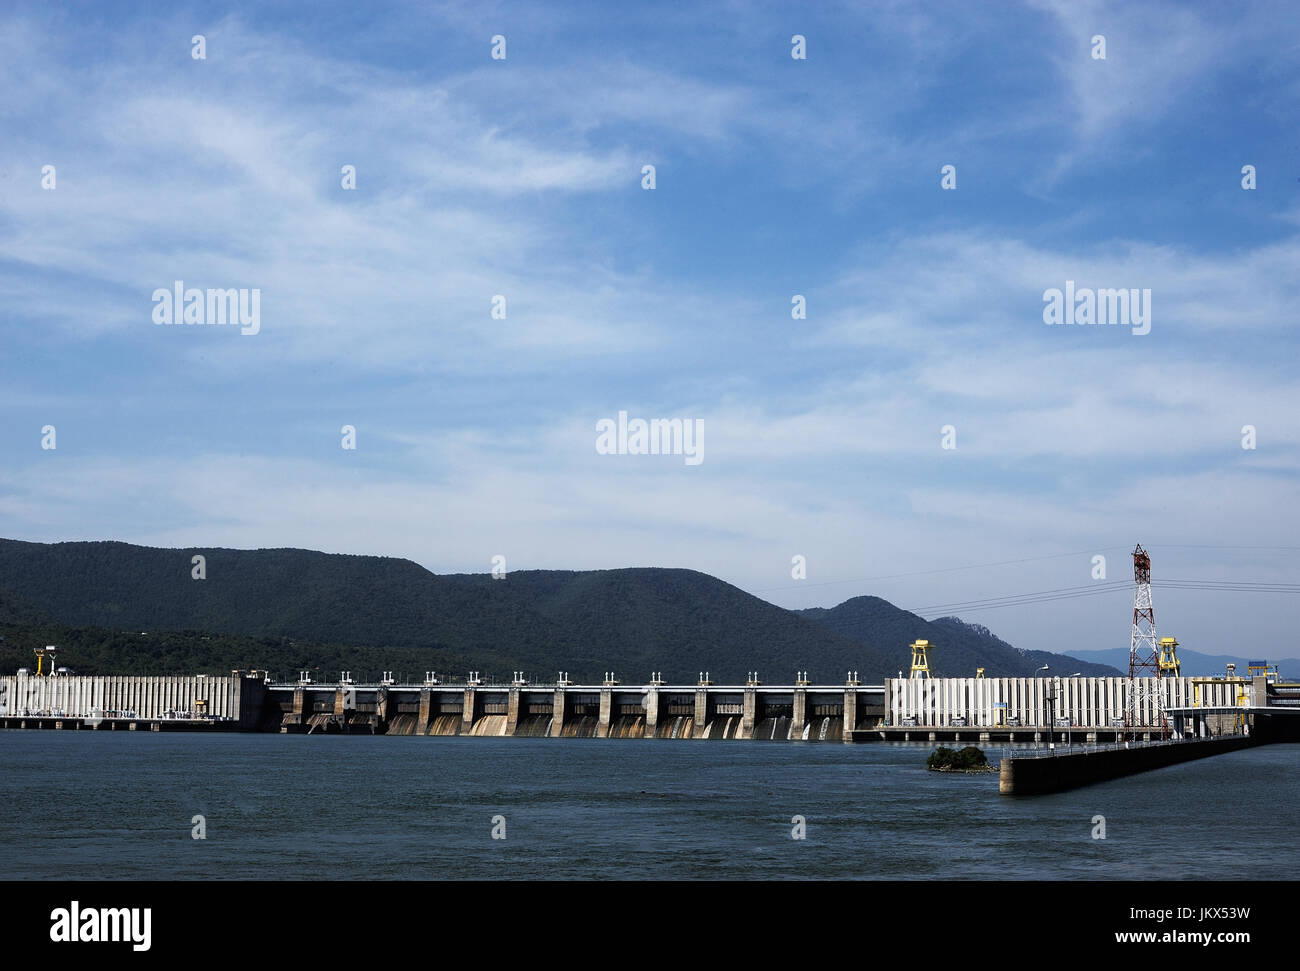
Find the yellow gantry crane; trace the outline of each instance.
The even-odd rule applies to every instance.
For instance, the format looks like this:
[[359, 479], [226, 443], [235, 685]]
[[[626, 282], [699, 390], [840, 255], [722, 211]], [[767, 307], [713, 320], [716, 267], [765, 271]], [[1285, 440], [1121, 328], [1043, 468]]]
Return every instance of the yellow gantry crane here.
[[1162, 677], [1169, 676], [1180, 677], [1180, 662], [1177, 656], [1177, 649], [1178, 643], [1175, 637], [1168, 636], [1159, 638], [1158, 676]]
[[910, 678], [914, 679], [923, 678], [928, 679], [932, 676], [929, 664], [929, 656], [930, 646], [928, 640], [916, 640], [911, 644], [912, 656]]
[[1247, 677], [1253, 680], [1254, 677], [1261, 676], [1265, 677], [1267, 683], [1272, 684], [1280, 680], [1278, 672], [1278, 665], [1274, 664], [1270, 665], [1265, 661], [1252, 661], [1248, 663], [1248, 670]]
[[[56, 646], [50, 645], [43, 648], [34, 648], [33, 651], [37, 658], [37, 668], [35, 674], [37, 676], [47, 676], [53, 674], [55, 669], [55, 660], [58, 648]], [[48, 655], [49, 661], [49, 670], [44, 670], [44, 660]]]

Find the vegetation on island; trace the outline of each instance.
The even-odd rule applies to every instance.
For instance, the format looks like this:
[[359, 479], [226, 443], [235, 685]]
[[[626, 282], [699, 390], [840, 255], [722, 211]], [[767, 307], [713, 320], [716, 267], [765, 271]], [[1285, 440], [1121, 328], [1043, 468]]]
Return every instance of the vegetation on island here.
[[939, 746], [927, 759], [927, 768], [934, 771], [969, 772], [990, 771], [986, 755], [982, 750], [975, 746], [966, 746], [958, 751], [944, 746]]

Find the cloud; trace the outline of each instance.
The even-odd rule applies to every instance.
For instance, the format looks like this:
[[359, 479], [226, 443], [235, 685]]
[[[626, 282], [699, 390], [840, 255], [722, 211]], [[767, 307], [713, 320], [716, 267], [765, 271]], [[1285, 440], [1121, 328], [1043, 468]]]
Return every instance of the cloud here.
[[[1068, 109], [1056, 109], [1072, 133], [1068, 148], [1059, 152], [1042, 183], [1049, 186], [1075, 167], [1102, 162], [1117, 152], [1145, 157], [1156, 165], [1160, 156], [1157, 132], [1168, 124], [1178, 123], [1189, 94], [1231, 84], [1241, 63], [1259, 59], [1271, 66], [1281, 56], [1278, 33], [1296, 43], [1296, 27], [1286, 5], [1256, 4], [1247, 10], [1192, 8], [1173, 3], [1124, 4], [1102, 0], [1029, 0], [1028, 6], [1049, 16], [1056, 27], [1042, 51], [1066, 86]], [[1092, 37], [1102, 34], [1106, 40], [1106, 59], [1092, 58]]]
[[[167, 545], [290, 546], [406, 556], [439, 570], [483, 570], [502, 552], [513, 569], [672, 565], [705, 570], [796, 605], [874, 591], [914, 604], [1030, 590], [1047, 578], [1031, 568], [944, 579], [815, 586], [790, 581], [790, 556], [805, 555], [818, 584], [1158, 536], [1166, 542], [1262, 541], [1294, 524], [1287, 492], [1300, 463], [1291, 323], [1297, 300], [1295, 206], [1273, 179], [1241, 194], [1232, 164], [1246, 135], [1218, 124], [1243, 116], [1264, 173], [1296, 90], [1289, 21], [1174, 9], [1040, 3], [992, 14], [894, 4], [787, 13], [744, 5], [590, 23], [577, 8], [447, 6], [361, 18], [327, 5], [311, 23], [288, 23], [257, 7], [207, 24], [209, 60], [189, 59], [190, 13], [98, 26], [10, 14], [0, 27], [0, 122], [10, 134], [0, 161], [0, 305], [11, 367], [1, 428], [0, 533], [34, 539], [111, 538]], [[189, 286], [261, 288], [263, 321], [258, 337], [152, 325], [150, 294], [180, 278]], [[1152, 332], [1044, 326], [1042, 291], [1065, 284], [1152, 289]], [[595, 421], [621, 411], [704, 421], [705, 461], [595, 454]], [[1180, 170], [1219, 173], [1251, 210], [1191, 194]], [[490, 63], [487, 40], [505, 18], [511, 60]], [[59, 452], [40, 453], [36, 429], [57, 421]], [[939, 192], [939, 164], [959, 164], [959, 191]], [[788, 37], [807, 34], [810, 60], [791, 62]], [[342, 423], [359, 427], [358, 452], [337, 448]], [[1107, 62], [1087, 56], [1093, 32], [1108, 34]], [[646, 161], [661, 167], [654, 194], [637, 185]], [[788, 317], [793, 292], [809, 296], [808, 320]], [[58, 190], [38, 189], [44, 163], [58, 165]], [[1240, 449], [1241, 425], [1258, 427], [1259, 449]], [[341, 165], [357, 166], [357, 191], [340, 188]], [[939, 448], [943, 424], [957, 426], [958, 449]], [[506, 320], [488, 315], [495, 294], [508, 300]], [[1257, 63], [1268, 84], [1242, 82]]]

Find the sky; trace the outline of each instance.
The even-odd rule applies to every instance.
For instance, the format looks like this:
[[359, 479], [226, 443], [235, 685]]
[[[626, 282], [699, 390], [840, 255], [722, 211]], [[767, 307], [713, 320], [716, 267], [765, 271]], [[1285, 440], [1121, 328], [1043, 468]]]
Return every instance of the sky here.
[[[0, 23], [0, 536], [44, 542], [110, 539], [163, 547], [287, 547], [407, 557], [438, 573], [565, 569], [653, 566], [700, 569], [784, 607], [830, 606], [861, 594], [986, 625], [1018, 647], [1067, 651], [1129, 646], [1133, 544], [1151, 552], [1157, 629], [1204, 653], [1293, 654], [1296, 592], [1262, 592], [1253, 583], [1300, 584], [1298, 305], [1300, 294], [1300, 22], [1288, 4], [1034, 2], [1022, 4], [373, 4], [6, 4]], [[1071, 287], [1149, 290], [1148, 326], [1045, 324], [1046, 293]], [[186, 288], [258, 291], [257, 327], [155, 323], [175, 280]], [[698, 457], [598, 449], [598, 422], [679, 418], [698, 431]], [[991, 607], [988, 599], [1071, 592]]]

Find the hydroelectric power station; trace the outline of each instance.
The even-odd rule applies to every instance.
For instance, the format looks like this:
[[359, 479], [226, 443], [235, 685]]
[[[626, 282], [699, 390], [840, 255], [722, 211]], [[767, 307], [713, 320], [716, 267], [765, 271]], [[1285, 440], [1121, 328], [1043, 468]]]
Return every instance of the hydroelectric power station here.
[[1155, 637], [1150, 557], [1139, 544], [1133, 553], [1135, 586], [1129, 677], [983, 677], [933, 677], [928, 640], [913, 641], [910, 675], [866, 686], [850, 671], [843, 684], [814, 684], [803, 671], [790, 684], [764, 685], [752, 671], [744, 684], [718, 685], [702, 671], [696, 684], [669, 684], [657, 673], [642, 685], [623, 685], [610, 672], [600, 684], [575, 685], [563, 671], [554, 684], [533, 684], [518, 671], [509, 684], [489, 684], [474, 671], [463, 681], [446, 682], [430, 671], [420, 683], [400, 683], [388, 672], [376, 683], [356, 684], [347, 671], [334, 683], [318, 683], [305, 671], [293, 682], [276, 682], [266, 672], [236, 670], [228, 677], [77, 676], [52, 664], [58, 648], [36, 649], [37, 669], [0, 678], [0, 728], [214, 730], [438, 736], [707, 739], [789, 741], [969, 741], [1080, 742], [1300, 735], [1300, 683], [1285, 683], [1266, 662], [1251, 662], [1245, 677], [1237, 676], [1231, 664], [1223, 677], [1182, 677], [1175, 637]]
[[226, 677], [144, 677], [17, 674], [0, 678], [0, 727], [111, 730], [197, 730], [445, 736], [598, 738], [729, 739], [781, 741], [955, 741], [1098, 742], [1125, 738], [1195, 737], [1248, 733], [1260, 723], [1300, 725], [1300, 685], [1284, 684], [1259, 673], [1251, 678], [982, 678], [893, 678], [880, 685], [863, 685], [850, 675], [845, 684], [813, 684], [802, 676], [790, 684], [766, 685], [753, 676], [744, 684], [718, 685], [701, 676], [697, 684], [668, 684], [656, 676], [644, 684], [574, 684], [563, 677], [549, 685], [532, 684], [519, 675], [509, 684], [488, 684], [476, 676], [448, 684], [429, 673], [421, 683], [399, 683], [389, 675], [374, 684], [354, 683], [346, 672], [334, 683], [315, 682], [305, 674], [284, 684], [259, 671], [236, 671]]

